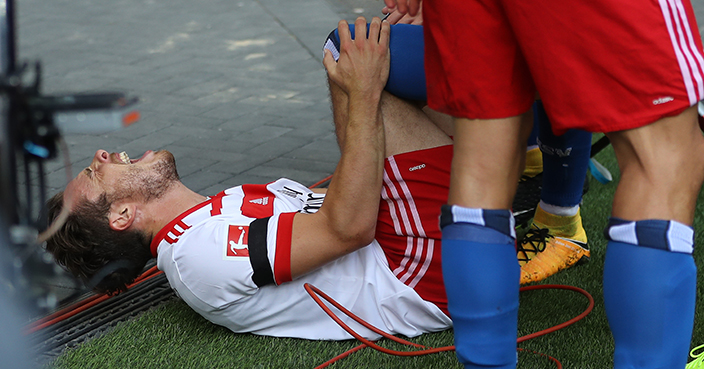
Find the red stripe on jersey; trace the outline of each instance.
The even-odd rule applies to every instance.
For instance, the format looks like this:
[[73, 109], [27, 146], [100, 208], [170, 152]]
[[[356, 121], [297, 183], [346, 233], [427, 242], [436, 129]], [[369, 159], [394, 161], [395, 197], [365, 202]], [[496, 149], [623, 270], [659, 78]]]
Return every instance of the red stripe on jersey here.
[[211, 212], [211, 216], [221, 215], [222, 205], [222, 199], [225, 195], [225, 191], [221, 191], [221, 192], [211, 198], [212, 204]]
[[252, 218], [264, 218], [272, 216], [274, 213], [274, 208], [273, 208], [275, 196], [267, 189], [267, 185], [242, 185], [242, 189], [244, 193], [244, 197], [241, 209], [242, 215]]
[[298, 213], [293, 212], [289, 213], [282, 213], [279, 217], [277, 231], [276, 252], [274, 264], [274, 275], [277, 285], [281, 285], [281, 284], [292, 280], [291, 273], [291, 248], [293, 221], [294, 216]]

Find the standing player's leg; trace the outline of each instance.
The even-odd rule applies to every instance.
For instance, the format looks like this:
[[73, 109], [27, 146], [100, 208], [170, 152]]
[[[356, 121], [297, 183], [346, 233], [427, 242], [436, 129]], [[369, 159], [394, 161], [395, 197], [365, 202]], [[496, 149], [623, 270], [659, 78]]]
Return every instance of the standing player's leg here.
[[693, 106], [677, 116], [665, 118], [648, 126], [609, 134], [619, 163], [621, 178], [615, 194], [612, 217], [605, 233], [609, 239], [604, 270], [604, 291], [605, 307], [616, 345], [614, 363], [616, 368], [684, 368], [691, 340], [696, 296], [696, 267], [692, 257], [694, 232], [691, 226], [694, 215], [694, 206], [704, 178], [704, 139], [696, 122], [696, 111]]
[[[580, 205], [591, 150], [591, 132], [572, 129], [559, 136], [553, 133], [550, 122], [540, 100], [534, 104], [534, 125], [540, 128], [535, 141], [540, 151], [533, 154], [541, 161], [543, 170], [540, 202], [535, 212], [531, 227], [518, 246], [518, 258], [521, 265], [521, 283], [537, 282], [574, 265], [588, 260], [590, 254], [587, 244], [587, 236], [582, 224], [580, 213]], [[537, 158], [527, 158], [526, 170], [537, 165], [529, 165], [528, 161], [535, 161]]]
[[455, 329], [455, 341], [458, 357], [466, 368], [516, 368], [516, 353], [518, 294], [520, 269], [515, 257], [515, 234], [513, 217], [510, 208], [522, 168], [527, 136], [530, 129], [530, 120], [524, 115], [506, 119], [487, 121], [456, 119], [455, 130], [455, 141], [448, 206], [444, 206], [441, 217], [442, 239], [442, 265], [450, 312]]
[[525, 162], [526, 144], [532, 125], [529, 112], [536, 91], [520, 49], [503, 13], [503, 6], [494, 1], [435, 0], [423, 2], [425, 41], [425, 64], [429, 107], [455, 117], [454, 148], [448, 205], [443, 206], [441, 217], [442, 237], [442, 266], [449, 311], [453, 322], [457, 358], [467, 368], [515, 368], [517, 363], [516, 346], [520, 268], [516, 259], [514, 221], [510, 210]]
[[[704, 139], [696, 123], [694, 104], [704, 98], [704, 58], [701, 41], [691, 6], [687, 0], [658, 2], [595, 0], [588, 2], [557, 2], [546, 0], [528, 2], [512, 2], [513, 6], [505, 8], [516, 32], [542, 99], [557, 131], [573, 128], [581, 128], [608, 133], [618, 159], [621, 176], [613, 203], [612, 219], [606, 231], [609, 239], [604, 269], [604, 302], [615, 343], [614, 368], [681, 368], [685, 366], [692, 333], [696, 290], [696, 269], [692, 258], [694, 206], [704, 178]], [[575, 44], [573, 34], [558, 32], [566, 24], [590, 35], [590, 43]], [[546, 58], [546, 54], [562, 57]]]

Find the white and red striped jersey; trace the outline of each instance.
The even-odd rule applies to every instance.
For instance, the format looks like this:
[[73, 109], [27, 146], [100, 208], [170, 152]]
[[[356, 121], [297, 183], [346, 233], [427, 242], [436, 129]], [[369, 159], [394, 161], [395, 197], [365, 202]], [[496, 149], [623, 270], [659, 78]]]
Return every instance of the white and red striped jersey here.
[[[291, 281], [290, 262], [291, 227], [294, 214], [316, 212], [324, 197], [293, 181], [281, 179], [266, 185], [245, 185], [229, 189], [196, 206], [175, 219], [158, 233], [152, 243], [152, 250], [157, 256], [159, 269], [165, 272], [171, 286], [188, 305], [205, 318], [234, 331], [272, 336], [338, 340], [353, 338], [329, 318], [305, 291], [302, 285], [309, 283], [319, 288], [344, 306], [370, 323], [390, 333], [411, 336], [450, 328], [451, 320], [434, 304], [424, 300], [410, 287], [398, 280], [392, 272], [383, 251], [376, 241], [364, 248], [343, 257], [297, 279]], [[372, 332], [343, 316], [344, 321], [365, 337], [379, 338]]]

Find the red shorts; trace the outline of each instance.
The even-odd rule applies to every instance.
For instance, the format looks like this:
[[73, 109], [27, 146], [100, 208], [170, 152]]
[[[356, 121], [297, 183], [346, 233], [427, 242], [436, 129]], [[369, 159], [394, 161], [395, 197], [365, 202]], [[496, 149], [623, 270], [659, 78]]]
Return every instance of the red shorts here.
[[435, 0], [422, 2], [425, 22], [425, 61], [429, 107], [454, 116], [475, 119], [505, 118], [527, 112], [538, 91], [557, 134], [572, 127], [597, 132], [608, 132], [640, 127], [667, 116], [676, 115], [704, 98], [704, 60], [699, 32], [689, 0], [592, 0], [588, 1], [524, 0]]
[[384, 169], [384, 181], [375, 237], [384, 251], [392, 271], [402, 282], [416, 290], [423, 299], [434, 303], [448, 315], [447, 301], [443, 282], [441, 264], [441, 232], [439, 226], [440, 207], [447, 202], [453, 148], [451, 144], [439, 147], [395, 155], [386, 159]]

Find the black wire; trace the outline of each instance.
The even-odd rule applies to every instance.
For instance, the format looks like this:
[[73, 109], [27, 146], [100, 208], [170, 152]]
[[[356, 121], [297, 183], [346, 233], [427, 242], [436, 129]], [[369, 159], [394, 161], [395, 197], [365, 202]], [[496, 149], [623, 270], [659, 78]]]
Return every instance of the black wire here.
[[591, 145], [590, 158], [592, 158], [610, 144], [610, 141], [608, 137], [604, 135], [604, 136], [599, 139], [598, 141]]

